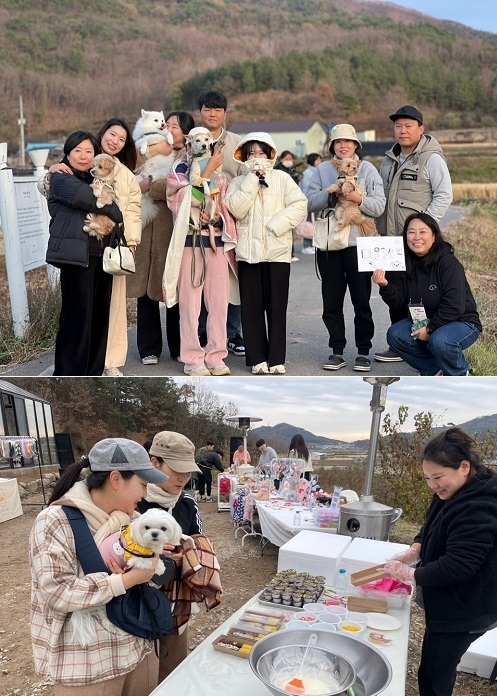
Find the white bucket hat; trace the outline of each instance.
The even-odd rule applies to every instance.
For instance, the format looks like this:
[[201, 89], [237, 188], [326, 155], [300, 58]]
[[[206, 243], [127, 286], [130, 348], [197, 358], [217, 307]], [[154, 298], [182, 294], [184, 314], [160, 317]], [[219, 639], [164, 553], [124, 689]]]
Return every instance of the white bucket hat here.
[[330, 152], [333, 152], [333, 142], [339, 139], [355, 141], [359, 146], [358, 150], [362, 147], [361, 143], [358, 139], [355, 129], [352, 125], [344, 123], [345, 124], [338, 124], [333, 127], [330, 132], [330, 137], [329, 148]]

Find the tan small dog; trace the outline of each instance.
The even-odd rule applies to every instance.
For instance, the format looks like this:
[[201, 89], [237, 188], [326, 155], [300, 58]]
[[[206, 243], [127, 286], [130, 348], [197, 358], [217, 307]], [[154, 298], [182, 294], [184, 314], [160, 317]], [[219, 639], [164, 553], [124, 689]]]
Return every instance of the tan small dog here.
[[202, 175], [211, 156], [211, 148], [213, 141], [212, 135], [208, 129], [203, 127], [195, 127], [186, 136], [189, 167], [189, 180], [191, 185], [203, 189], [204, 197], [201, 202], [192, 194], [192, 220], [196, 227], [201, 228], [199, 218], [200, 210], [205, 209], [209, 212], [209, 239], [212, 250], [217, 254], [217, 248], [215, 244], [213, 225], [219, 212], [217, 200], [219, 189], [216, 183], [215, 175], [221, 171], [219, 167], [208, 180]]
[[[105, 154], [99, 154], [94, 159], [90, 171], [94, 178], [93, 182], [90, 186], [96, 199], [96, 204], [99, 209], [116, 201], [114, 178], [115, 163], [112, 156]], [[95, 236], [100, 240], [111, 233], [115, 226], [115, 224], [108, 216], [100, 214], [88, 213], [83, 230], [91, 236]]]
[[342, 159], [334, 158], [333, 163], [339, 175], [335, 183], [329, 186], [327, 190], [328, 194], [337, 194], [338, 202], [335, 211], [338, 232], [342, 230], [349, 225], [356, 225], [364, 236], [373, 236], [376, 232], [374, 220], [368, 218], [362, 214], [357, 203], [346, 199], [346, 194], [356, 191], [363, 195], [357, 184], [357, 174], [359, 161], [352, 158], [344, 158]]

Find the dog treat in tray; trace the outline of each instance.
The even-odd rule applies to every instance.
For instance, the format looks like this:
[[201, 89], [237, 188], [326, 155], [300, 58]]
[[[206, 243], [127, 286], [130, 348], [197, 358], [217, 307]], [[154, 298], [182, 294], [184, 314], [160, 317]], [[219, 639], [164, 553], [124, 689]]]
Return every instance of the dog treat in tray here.
[[232, 654], [239, 657], [248, 658], [255, 641], [250, 639], [242, 639], [236, 638], [232, 635], [222, 635], [217, 638], [212, 643], [214, 650], [228, 654]]
[[274, 617], [266, 615], [260, 614], [251, 613], [249, 610], [240, 616], [240, 621], [244, 623], [256, 624], [257, 625], [262, 625], [266, 628], [274, 627], [279, 628], [283, 621], [284, 616], [283, 612], [279, 617]]
[[300, 609], [308, 603], [312, 603], [317, 602], [323, 591], [325, 579], [324, 576], [314, 576], [308, 573], [298, 573], [296, 570], [288, 569], [279, 572], [268, 584], [259, 596], [259, 601], [264, 604], [273, 604], [280, 605], [285, 609]]

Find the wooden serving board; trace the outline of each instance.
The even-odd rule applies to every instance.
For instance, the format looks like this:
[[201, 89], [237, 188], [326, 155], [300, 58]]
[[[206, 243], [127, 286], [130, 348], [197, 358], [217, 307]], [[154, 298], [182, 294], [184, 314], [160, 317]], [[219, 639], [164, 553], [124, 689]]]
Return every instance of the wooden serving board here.
[[351, 574], [350, 579], [352, 585], [357, 586], [361, 585], [381, 579], [389, 575], [384, 570], [383, 565], [379, 565], [362, 570]]
[[383, 613], [387, 613], [388, 607], [387, 601], [383, 600], [371, 599], [349, 596], [347, 600], [347, 606], [348, 610], [364, 613], [370, 612]]

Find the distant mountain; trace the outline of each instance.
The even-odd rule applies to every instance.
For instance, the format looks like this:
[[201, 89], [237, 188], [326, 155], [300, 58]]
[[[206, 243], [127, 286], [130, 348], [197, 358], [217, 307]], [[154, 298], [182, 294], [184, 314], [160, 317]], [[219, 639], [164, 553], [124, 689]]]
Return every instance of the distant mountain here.
[[356, 442], [348, 442], [316, 435], [302, 428], [286, 423], [280, 423], [274, 426], [263, 426], [255, 428], [250, 431], [253, 437], [257, 439], [261, 437], [268, 442], [278, 440], [289, 444], [293, 436], [297, 433], [301, 434], [308, 446], [313, 447], [342, 448], [347, 447], [347, 448], [359, 446], [360, 442], [362, 449], [367, 448], [368, 440], [363, 440]]
[[387, 2], [356, 0], [223, 0], [207, 3], [196, 0], [126, 0], [122, 2], [51, 0], [30, 3], [0, 0], [0, 64], [0, 122], [2, 139], [17, 148], [19, 132], [17, 105], [22, 94], [28, 140], [59, 140], [78, 128], [98, 130], [110, 116], [126, 117], [132, 126], [142, 108], [196, 110], [198, 95], [207, 88], [224, 92], [230, 101], [229, 125], [237, 121], [312, 118], [328, 123], [352, 119], [358, 129], [384, 128], [384, 137], [391, 137], [391, 125], [385, 116], [404, 102], [415, 103], [426, 114], [430, 129], [493, 124], [497, 113], [497, 85], [494, 77], [497, 67], [496, 36], [453, 22], [445, 21]]
[[[321, 447], [337, 449], [351, 449], [366, 450], [369, 443], [368, 439], [358, 440], [351, 442], [316, 435], [302, 428], [286, 423], [280, 423], [273, 426], [263, 426], [250, 430], [251, 435], [254, 439], [263, 438], [269, 443], [279, 441], [289, 444], [292, 437], [297, 433], [301, 434], [309, 448], [317, 448]], [[457, 425], [467, 432], [473, 435], [477, 433], [483, 435], [489, 431], [493, 431], [497, 432], [497, 414], [478, 417]], [[444, 428], [438, 427], [433, 429], [437, 433]]]

